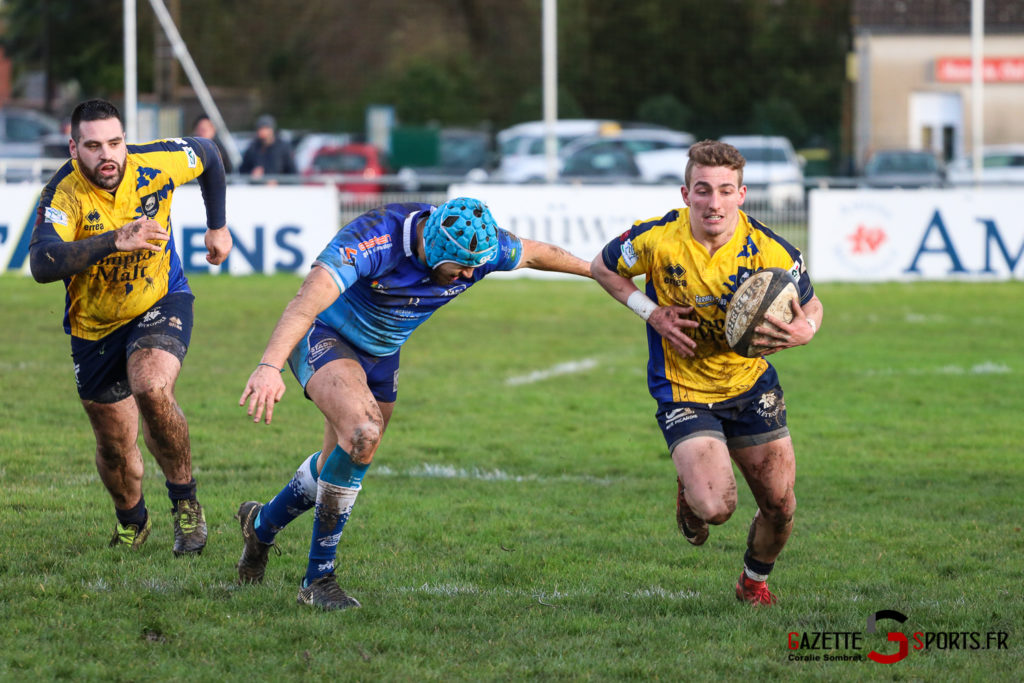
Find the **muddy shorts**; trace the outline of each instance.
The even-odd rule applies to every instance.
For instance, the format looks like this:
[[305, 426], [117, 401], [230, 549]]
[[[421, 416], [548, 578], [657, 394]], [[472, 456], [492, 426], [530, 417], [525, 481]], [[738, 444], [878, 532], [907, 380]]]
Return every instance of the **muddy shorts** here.
[[751, 389], [737, 397], [718, 403], [660, 402], [656, 416], [671, 453], [678, 444], [687, 439], [702, 436], [709, 436], [725, 442], [729, 448], [741, 448], [758, 445], [783, 438], [789, 434], [783, 393], [774, 367], [769, 366]]
[[368, 386], [374, 398], [380, 402], [395, 402], [397, 397], [400, 350], [388, 356], [380, 357], [368, 354], [352, 345], [332, 328], [317, 320], [307, 333], [294, 349], [288, 360], [289, 367], [304, 389], [309, 380], [315, 372], [328, 363], [340, 359], [349, 359], [357, 361], [366, 373]]
[[99, 340], [87, 340], [72, 336], [71, 347], [79, 398], [100, 403], [115, 403], [131, 395], [127, 372], [127, 358], [138, 349], [158, 348], [173, 354], [179, 361], [183, 361], [189, 345], [193, 322], [193, 295], [189, 292], [174, 292], [166, 295], [144, 313]]

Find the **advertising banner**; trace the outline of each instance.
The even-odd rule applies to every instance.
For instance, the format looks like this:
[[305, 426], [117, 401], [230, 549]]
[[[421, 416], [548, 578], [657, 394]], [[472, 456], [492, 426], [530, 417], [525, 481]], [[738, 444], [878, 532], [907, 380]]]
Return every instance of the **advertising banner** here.
[[898, 190], [894, 189], [812, 190], [810, 197], [809, 230], [809, 266], [815, 281], [906, 281], [956, 279], [967, 280], [1024, 279], [1024, 193], [1010, 188], [981, 189]]
[[[339, 228], [338, 196], [334, 186], [229, 186], [227, 190], [227, 220], [234, 242], [234, 248], [225, 264], [215, 268], [206, 262], [204, 240], [207, 216], [198, 185], [190, 184], [174, 191], [171, 218], [174, 241], [186, 273], [205, 271], [235, 274], [293, 272], [304, 276], [315, 258]], [[28, 274], [28, 251], [40, 186], [26, 185], [0, 185], [0, 272], [17, 271]]]

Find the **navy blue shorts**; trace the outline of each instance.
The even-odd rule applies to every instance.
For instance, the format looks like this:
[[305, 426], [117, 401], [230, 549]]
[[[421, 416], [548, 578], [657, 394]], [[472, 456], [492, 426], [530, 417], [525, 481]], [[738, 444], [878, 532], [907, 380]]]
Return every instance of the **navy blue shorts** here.
[[71, 347], [78, 393], [81, 399], [102, 403], [115, 403], [131, 395], [127, 374], [127, 358], [138, 349], [158, 348], [172, 353], [179, 361], [183, 361], [189, 345], [193, 322], [193, 296], [189, 291], [166, 294], [147, 311], [99, 340], [87, 340], [72, 336]]
[[656, 415], [670, 452], [681, 442], [687, 439], [700, 436], [710, 436], [725, 442], [730, 449], [758, 445], [783, 438], [789, 434], [783, 393], [774, 367], [770, 365], [751, 389], [737, 397], [716, 404], [685, 402], [660, 403]]
[[335, 330], [317, 320], [293, 351], [288, 360], [289, 366], [304, 390], [309, 380], [316, 371], [331, 361], [342, 359], [349, 359], [357, 361], [366, 373], [368, 386], [374, 398], [380, 402], [395, 402], [397, 397], [400, 350], [388, 356], [380, 357], [368, 354], [350, 344]]

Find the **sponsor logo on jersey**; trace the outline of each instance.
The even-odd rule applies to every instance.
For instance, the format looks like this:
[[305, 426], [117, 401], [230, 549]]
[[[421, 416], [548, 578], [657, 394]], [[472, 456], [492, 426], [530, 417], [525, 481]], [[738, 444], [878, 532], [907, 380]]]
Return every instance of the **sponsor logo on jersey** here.
[[342, 258], [342, 263], [346, 265], [355, 266], [355, 259], [358, 254], [357, 250], [350, 247], [345, 247], [340, 250]]
[[188, 168], [196, 168], [197, 164], [197, 157], [195, 152], [193, 148], [186, 144], [184, 148], [188, 161]]
[[695, 297], [694, 302], [697, 308], [701, 308], [711, 306], [719, 303], [719, 297], [712, 295], [703, 295]]
[[687, 287], [687, 281], [685, 278], [686, 269], [677, 264], [671, 264], [663, 267], [664, 273], [663, 282], [667, 285], [671, 285], [681, 287]]
[[57, 224], [66, 226], [68, 223], [68, 218], [66, 213], [55, 208], [51, 207], [46, 207], [44, 213], [44, 220], [53, 224]]
[[444, 291], [441, 295], [447, 297], [452, 297], [457, 295], [468, 288], [468, 285], [464, 284], [459, 284]]
[[87, 222], [83, 229], [87, 232], [98, 231], [103, 230], [104, 226], [101, 220], [102, 216], [98, 210], [94, 209], [86, 215]]
[[382, 251], [391, 248], [391, 234], [384, 234], [364, 241], [357, 244], [358, 249], [363, 252], [372, 253], [378, 251]]
[[624, 264], [628, 267], [632, 267], [636, 263], [637, 259], [631, 240], [627, 240], [621, 244], [621, 253]]

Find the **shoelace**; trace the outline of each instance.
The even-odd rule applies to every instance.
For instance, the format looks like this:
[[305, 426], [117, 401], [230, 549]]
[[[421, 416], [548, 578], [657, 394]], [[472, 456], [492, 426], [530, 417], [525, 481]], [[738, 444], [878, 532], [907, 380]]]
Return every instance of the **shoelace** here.
[[198, 512], [189, 502], [183, 502], [178, 505], [179, 525], [183, 533], [188, 534], [195, 532], [199, 525], [199, 517]]

